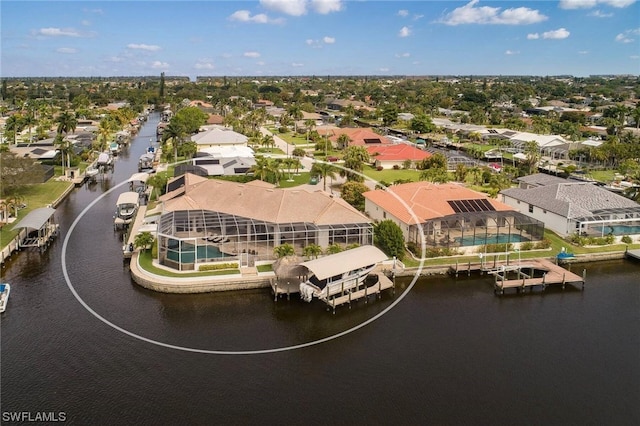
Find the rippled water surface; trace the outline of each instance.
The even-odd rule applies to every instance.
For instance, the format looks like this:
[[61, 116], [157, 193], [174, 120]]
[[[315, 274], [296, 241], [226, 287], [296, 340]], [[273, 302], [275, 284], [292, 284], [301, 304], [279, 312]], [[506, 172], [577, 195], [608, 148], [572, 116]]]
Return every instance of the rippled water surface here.
[[[137, 160], [154, 137], [157, 119], [154, 115], [128, 150], [120, 156], [108, 181], [76, 189], [58, 208], [55, 216], [64, 233], [44, 255], [28, 250], [16, 256], [3, 268], [3, 279], [12, 284], [11, 300], [1, 319], [1, 400], [3, 412], [62, 411], [71, 424], [602, 424], [640, 425], [640, 263], [622, 260], [574, 266], [588, 269], [585, 291], [569, 286], [565, 291], [550, 288], [543, 294], [494, 296], [490, 280], [478, 277], [437, 277], [421, 279], [403, 299], [379, 319], [340, 338], [294, 351], [251, 355], [217, 355], [189, 352], [157, 346], [124, 334], [103, 323], [84, 309], [66, 285], [61, 264], [63, 240], [72, 223], [89, 203], [136, 172]], [[402, 295], [412, 280], [399, 278], [395, 296], [388, 292], [379, 300], [341, 308], [334, 316], [319, 303], [306, 304], [295, 297], [274, 302], [268, 290], [191, 295], [162, 295], [135, 286], [121, 255], [121, 235], [113, 231], [112, 218], [117, 197], [125, 188], [109, 193], [82, 217], [68, 241], [66, 256], [70, 281], [82, 300], [107, 321], [146, 338], [193, 349], [219, 351], [261, 350], [311, 342], [346, 331], [381, 313]]]

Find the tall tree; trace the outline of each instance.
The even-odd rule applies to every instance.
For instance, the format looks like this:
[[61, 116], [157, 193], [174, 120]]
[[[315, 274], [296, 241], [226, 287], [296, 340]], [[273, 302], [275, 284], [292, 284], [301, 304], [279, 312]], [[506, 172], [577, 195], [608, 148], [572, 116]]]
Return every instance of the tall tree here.
[[[340, 175], [346, 177], [350, 181], [364, 182], [364, 177], [360, 175], [364, 169], [364, 164], [369, 161], [369, 154], [365, 147], [361, 146], [351, 146], [346, 148], [343, 158], [345, 169], [340, 170]], [[352, 173], [348, 170], [354, 171]]]
[[388, 219], [380, 222], [374, 225], [374, 239], [375, 245], [379, 247], [386, 254], [391, 257], [395, 257], [399, 260], [403, 259], [405, 254], [404, 237], [401, 228], [396, 223]]
[[326, 193], [327, 178], [334, 179], [337, 177], [337, 171], [336, 167], [329, 163], [323, 162], [314, 162], [314, 163], [311, 169], [311, 175], [320, 175], [323, 179], [323, 189]]

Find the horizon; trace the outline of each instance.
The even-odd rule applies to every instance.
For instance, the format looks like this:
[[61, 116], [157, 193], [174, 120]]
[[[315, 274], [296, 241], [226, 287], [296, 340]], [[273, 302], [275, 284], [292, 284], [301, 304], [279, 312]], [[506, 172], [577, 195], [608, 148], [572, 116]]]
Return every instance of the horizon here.
[[240, 0], [230, 1], [130, 1], [54, 1], [48, 2], [2, 1], [2, 50], [0, 60], [3, 78], [140, 78], [161, 75], [185, 78], [213, 78], [334, 77], [357, 76], [377, 78], [388, 77], [549, 77], [634, 76], [640, 74], [640, 6], [637, 0], [487, 1], [483, 0], [449, 1]]

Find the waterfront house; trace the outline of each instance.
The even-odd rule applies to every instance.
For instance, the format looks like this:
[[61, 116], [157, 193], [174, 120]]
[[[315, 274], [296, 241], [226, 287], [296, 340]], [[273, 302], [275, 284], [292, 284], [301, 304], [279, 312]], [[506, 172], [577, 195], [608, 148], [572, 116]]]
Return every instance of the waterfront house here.
[[371, 220], [340, 198], [336, 198], [323, 191], [310, 192], [300, 188], [282, 189], [268, 183], [257, 180], [246, 184], [206, 178], [187, 173], [169, 181], [166, 194], [161, 197], [162, 213], [158, 228], [158, 260], [160, 264], [179, 270], [198, 270], [200, 264], [216, 262], [236, 262], [243, 266], [253, 266], [255, 262], [274, 259], [274, 248], [286, 243], [291, 244], [297, 254], [302, 254], [304, 247], [315, 243], [324, 249], [333, 244], [345, 246], [373, 244], [373, 226]]
[[564, 237], [577, 233], [584, 236], [604, 236], [610, 234], [620, 238], [625, 235], [640, 235], [640, 204], [589, 182], [575, 182], [563, 180], [535, 186], [525, 179], [519, 188], [506, 189], [500, 192], [504, 203], [532, 218], [544, 222], [546, 227]]
[[206, 148], [226, 146], [247, 146], [248, 142], [248, 137], [242, 134], [236, 132], [229, 128], [217, 126], [213, 126], [192, 136], [191, 141], [195, 142], [199, 150]]
[[370, 157], [375, 167], [381, 167], [384, 169], [403, 168], [405, 162], [408, 161], [413, 165], [431, 156], [431, 153], [422, 150], [415, 147], [415, 146], [403, 143], [389, 145], [387, 144], [382, 144], [374, 146], [368, 146], [366, 147]]
[[329, 129], [323, 129], [319, 130], [319, 134], [323, 137], [326, 137], [333, 146], [342, 149], [347, 147], [345, 146], [340, 146], [338, 141], [341, 135], [346, 134], [349, 138], [348, 146], [363, 146], [389, 144], [393, 142], [386, 137], [375, 132], [370, 128], [331, 128]]
[[460, 250], [472, 250], [472, 246], [497, 243], [516, 243], [541, 240], [544, 232], [544, 224], [519, 212], [512, 207], [489, 197], [485, 194], [471, 190], [458, 183], [435, 184], [423, 181], [391, 186], [386, 190], [377, 190], [365, 192], [365, 211], [372, 219], [379, 221], [388, 219], [394, 221], [402, 230], [405, 241], [420, 246], [423, 235], [427, 246], [431, 248], [454, 247]]

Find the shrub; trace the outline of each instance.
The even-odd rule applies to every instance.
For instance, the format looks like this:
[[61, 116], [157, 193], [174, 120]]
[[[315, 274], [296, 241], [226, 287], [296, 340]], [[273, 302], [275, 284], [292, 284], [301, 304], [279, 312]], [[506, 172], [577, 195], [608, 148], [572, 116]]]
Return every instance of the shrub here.
[[489, 244], [482, 246], [480, 246], [479, 251], [480, 252], [488, 253], [492, 253], [508, 251], [512, 251], [513, 250], [513, 246], [512, 242], [507, 244]]
[[384, 170], [383, 166], [377, 166], [376, 169], [377, 171], [381, 171]]
[[631, 237], [627, 235], [624, 235], [621, 240], [623, 243], [627, 244], [631, 244], [633, 241]]
[[228, 262], [230, 263], [225, 263], [206, 265], [200, 265], [199, 267], [199, 271], [211, 271], [229, 269], [237, 269], [238, 267], [238, 263], [234, 263]]
[[400, 166], [398, 164], [394, 164], [396, 165], [393, 165], [393, 169], [396, 170], [400, 170]]
[[525, 251], [533, 250], [534, 246], [533, 242], [529, 241], [528, 241], [520, 244], [520, 250]]
[[549, 239], [543, 239], [543, 240], [536, 242], [534, 246], [537, 249], [546, 249], [550, 248], [552, 243], [551, 242]]

